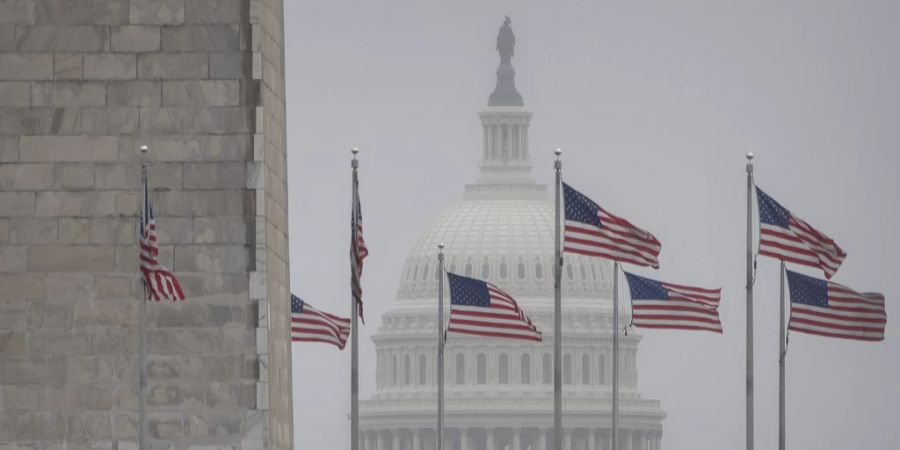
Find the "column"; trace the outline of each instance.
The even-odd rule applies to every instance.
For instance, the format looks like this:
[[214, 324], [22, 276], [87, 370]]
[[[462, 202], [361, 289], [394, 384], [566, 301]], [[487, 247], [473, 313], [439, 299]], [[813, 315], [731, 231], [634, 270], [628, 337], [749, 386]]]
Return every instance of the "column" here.
[[588, 430], [588, 438], [587, 449], [590, 450], [596, 450], [595, 437], [595, 430], [589, 429]]
[[620, 428], [620, 444], [621, 450], [632, 450], [631, 441], [631, 435], [630, 430], [625, 430]]
[[486, 433], [486, 450], [495, 450], [494, 443], [494, 429], [492, 428], [487, 428], [485, 429]]
[[460, 428], [460, 450], [468, 450], [468, 445], [469, 441], [468, 430], [467, 428]]
[[395, 450], [400, 450], [400, 429], [396, 429], [391, 431], [392, 435], [392, 449]]
[[420, 434], [421, 430], [415, 429], [413, 429], [412, 431], [411, 429], [412, 435], [413, 450], [420, 450]]
[[564, 433], [563, 431], [564, 439], [563, 443], [564, 442], [563, 446], [564, 450], [573, 450], [572, 447], [572, 431], [573, 430], [564, 428]]
[[513, 435], [512, 440], [512, 450], [522, 450], [521, 443], [521, 434], [522, 430], [519, 428], [513, 428], [512, 431]]
[[539, 428], [539, 434], [537, 450], [547, 450], [547, 430], [544, 428]]

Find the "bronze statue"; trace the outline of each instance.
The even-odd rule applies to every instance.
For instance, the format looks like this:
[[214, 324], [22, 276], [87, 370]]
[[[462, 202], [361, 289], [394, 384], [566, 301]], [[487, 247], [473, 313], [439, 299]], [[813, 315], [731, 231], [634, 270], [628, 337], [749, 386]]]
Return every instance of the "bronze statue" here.
[[500, 54], [501, 64], [510, 64], [512, 56], [514, 55], [515, 38], [511, 26], [511, 20], [509, 16], [505, 16], [505, 20], [499, 30], [497, 38], [496, 48]]

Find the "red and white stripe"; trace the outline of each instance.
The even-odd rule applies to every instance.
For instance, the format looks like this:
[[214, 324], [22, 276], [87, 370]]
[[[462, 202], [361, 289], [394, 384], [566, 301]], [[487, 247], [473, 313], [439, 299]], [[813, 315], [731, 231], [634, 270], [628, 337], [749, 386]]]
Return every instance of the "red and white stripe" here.
[[877, 293], [859, 293], [851, 289], [836, 283], [827, 282], [828, 294], [828, 307], [821, 307], [798, 303], [792, 303], [789, 325], [789, 329], [799, 332], [829, 337], [869, 341], [882, 341], [887, 320], [884, 295]]
[[823, 271], [826, 277], [830, 279], [836, 272], [846, 256], [845, 252], [830, 238], [812, 227], [804, 221], [791, 214], [789, 218], [789, 228], [786, 229], [776, 225], [764, 223], [760, 223], [760, 237], [759, 254], [788, 262], [819, 268]]
[[157, 241], [155, 221], [150, 219], [145, 228], [140, 244], [140, 267], [148, 292], [149, 299], [158, 301], [162, 299], [181, 300], [186, 299], [177, 279], [167, 268], [159, 263], [158, 258], [159, 253]]
[[488, 288], [491, 303], [490, 308], [475, 306], [467, 306], [452, 304], [447, 332], [458, 333], [481, 336], [538, 341], [542, 341], [542, 336], [534, 324], [521, 309], [513, 298], [490, 283], [486, 283]]
[[598, 214], [603, 227], [598, 227], [577, 221], [565, 220], [564, 237], [564, 251], [594, 257], [602, 257], [621, 262], [642, 266], [659, 267], [658, 257], [661, 250], [661, 244], [652, 234], [635, 226], [626, 220], [609, 213], [598, 207]]
[[686, 300], [671, 300], [632, 300], [633, 315], [632, 320], [634, 326], [646, 328], [690, 330], [705, 330], [722, 334], [722, 327], [717, 309], [696, 301]]
[[342, 318], [328, 313], [321, 312], [305, 303], [300, 313], [292, 313], [291, 322], [291, 337], [294, 342], [322, 342], [336, 345], [339, 349], [344, 349], [351, 330], [351, 319]]
[[708, 289], [662, 282], [659, 283], [668, 291], [669, 300], [683, 300], [697, 302], [707, 305], [714, 308], [718, 307], [721, 297], [721, 289]]

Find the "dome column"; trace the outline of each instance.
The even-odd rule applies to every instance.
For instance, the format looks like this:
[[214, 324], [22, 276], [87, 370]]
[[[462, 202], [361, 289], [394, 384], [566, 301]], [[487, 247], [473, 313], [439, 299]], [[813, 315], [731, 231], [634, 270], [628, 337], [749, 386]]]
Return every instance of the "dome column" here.
[[417, 429], [413, 429], [412, 431], [411, 429], [412, 434], [412, 438], [413, 450], [420, 450], [420, 436], [421, 430]]
[[460, 428], [460, 450], [468, 450], [469, 436], [468, 429], [466, 428]]
[[513, 431], [512, 442], [512, 449], [515, 450], [521, 450], [521, 437], [522, 429], [520, 428], [513, 428], [512, 433]]
[[538, 444], [537, 449], [538, 450], [547, 450], [546, 448], [547, 436], [547, 430], [544, 428], [539, 428]]
[[485, 429], [486, 433], [486, 446], [485, 450], [495, 450], [494, 443], [494, 429], [492, 428], [487, 428]]
[[564, 449], [567, 450], [572, 450], [572, 430], [570, 429], [564, 429], [563, 433], [564, 435]]
[[588, 450], [596, 450], [595, 434], [594, 430], [589, 429], [588, 431], [587, 446]]

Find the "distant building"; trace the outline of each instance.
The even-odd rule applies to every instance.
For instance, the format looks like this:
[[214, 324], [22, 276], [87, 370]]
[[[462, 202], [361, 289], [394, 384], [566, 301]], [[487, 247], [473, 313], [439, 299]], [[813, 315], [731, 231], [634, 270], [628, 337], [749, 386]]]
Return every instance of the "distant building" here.
[[[444, 242], [447, 271], [489, 280], [514, 296], [544, 333], [544, 342], [536, 344], [507, 340], [450, 336], [445, 351], [445, 450], [550, 450], [553, 431], [553, 308], [554, 204], [546, 186], [537, 184], [532, 177], [527, 135], [531, 117], [513, 83], [514, 72], [507, 59], [497, 70], [498, 82], [486, 109], [482, 111], [483, 151], [478, 182], [467, 186], [462, 200], [448, 209], [426, 230], [406, 260], [396, 301], [374, 338], [377, 353], [376, 394], [360, 405], [361, 448], [368, 450], [426, 450], [435, 448], [436, 396], [437, 245]], [[566, 254], [563, 272], [563, 339], [564, 441], [566, 450], [609, 450], [611, 441], [612, 265], [604, 260]], [[620, 448], [630, 450], [659, 450], [664, 415], [657, 401], [642, 398], [637, 388], [636, 355], [639, 335], [621, 336]], [[449, 293], [445, 292], [445, 305], [449, 305]]]

